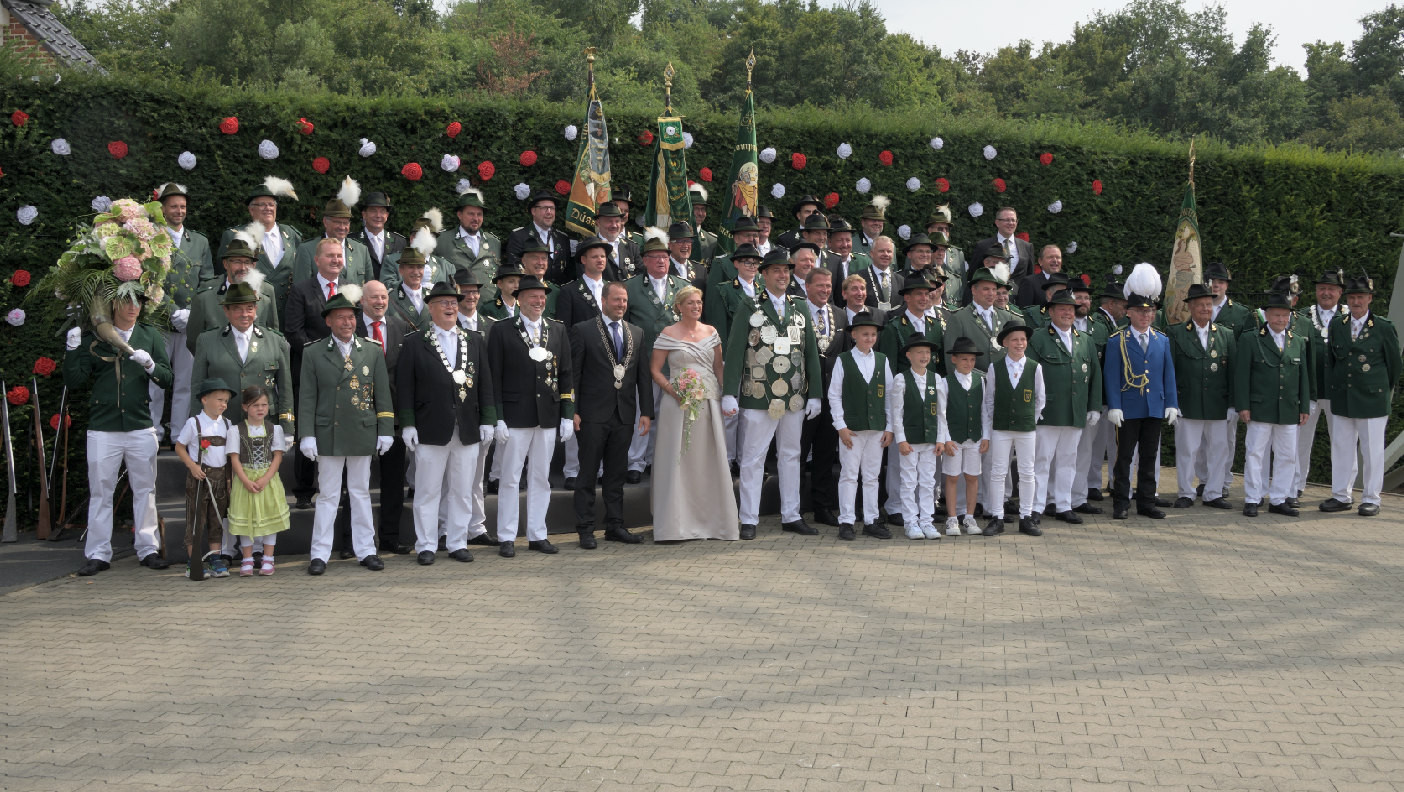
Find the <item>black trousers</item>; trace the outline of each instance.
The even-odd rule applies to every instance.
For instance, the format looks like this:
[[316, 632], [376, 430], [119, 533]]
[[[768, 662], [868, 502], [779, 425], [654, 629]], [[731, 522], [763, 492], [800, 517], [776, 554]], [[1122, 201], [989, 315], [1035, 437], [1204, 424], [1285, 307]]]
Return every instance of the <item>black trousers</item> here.
[[834, 469], [838, 462], [838, 432], [834, 429], [826, 398], [824, 408], [819, 416], [805, 421], [802, 430], [800, 460], [808, 459], [812, 451], [810, 474], [810, 505], [813, 510], [824, 509], [838, 512], [837, 477]]
[[628, 462], [628, 451], [634, 430], [632, 419], [627, 423], [615, 417], [605, 422], [589, 422], [582, 420], [577, 436], [580, 470], [576, 477], [574, 499], [578, 531], [590, 531], [594, 530], [597, 472], [603, 460], [603, 478], [599, 480], [605, 507], [605, 528], [623, 527], [623, 494]]
[[1149, 507], [1154, 505], [1158, 483], [1155, 468], [1163, 423], [1157, 416], [1138, 419], [1125, 419], [1116, 432], [1117, 452], [1113, 472], [1112, 494], [1114, 507], [1128, 507], [1130, 502], [1130, 466], [1133, 455], [1139, 450], [1136, 485], [1136, 498], [1138, 507]]

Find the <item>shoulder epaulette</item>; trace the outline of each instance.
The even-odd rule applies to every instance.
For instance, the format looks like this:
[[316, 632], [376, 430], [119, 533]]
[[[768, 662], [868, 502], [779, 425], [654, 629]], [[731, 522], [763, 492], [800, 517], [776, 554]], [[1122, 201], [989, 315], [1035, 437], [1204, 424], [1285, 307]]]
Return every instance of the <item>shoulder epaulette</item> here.
[[516, 232], [524, 230], [525, 226], [520, 226], [515, 228], [513, 228], [511, 233], [516, 233]]

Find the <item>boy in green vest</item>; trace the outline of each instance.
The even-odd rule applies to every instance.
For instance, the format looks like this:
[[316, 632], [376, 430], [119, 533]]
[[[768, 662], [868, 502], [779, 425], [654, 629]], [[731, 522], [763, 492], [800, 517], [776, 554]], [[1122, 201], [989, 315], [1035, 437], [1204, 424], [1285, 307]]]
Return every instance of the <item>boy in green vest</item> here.
[[838, 357], [827, 394], [835, 428], [839, 434], [839, 457], [841, 468], [839, 484], [839, 540], [853, 540], [858, 479], [862, 475], [865, 516], [863, 534], [881, 539], [891, 539], [891, 532], [879, 522], [878, 478], [884, 449], [890, 445], [893, 435], [887, 409], [887, 394], [891, 391], [892, 375], [884, 354], [873, 350], [881, 325], [870, 313], [864, 312], [855, 316], [848, 329], [855, 346]]
[[958, 494], [956, 489], [963, 476], [965, 484], [965, 512], [963, 523], [966, 535], [981, 534], [974, 515], [982, 469], [982, 455], [989, 451], [990, 424], [984, 420], [984, 379], [973, 373], [978, 358], [982, 353], [972, 339], [962, 336], [955, 340], [950, 351], [952, 370], [945, 379], [944, 425], [947, 431], [942, 460], [947, 517], [946, 536], [960, 536], [962, 526], [957, 521]]
[[945, 421], [946, 383], [941, 377], [928, 369], [933, 351], [940, 349], [940, 342], [913, 334], [903, 348], [910, 367], [897, 377], [897, 384], [888, 394], [889, 423], [893, 428], [895, 442], [902, 457], [900, 489], [907, 538], [939, 540], [942, 534], [934, 526], [934, 487], [938, 457], [944, 452], [948, 436]]
[[984, 383], [983, 404], [984, 422], [991, 427], [991, 467], [986, 508], [991, 517], [983, 532], [986, 537], [1003, 533], [1004, 512], [1003, 496], [1011, 450], [1016, 454], [1019, 479], [1019, 531], [1028, 535], [1039, 536], [1042, 532], [1032, 519], [1035, 479], [1036, 425], [1041, 416], [1046, 398], [1041, 366], [1025, 356], [1031, 328], [1021, 320], [1015, 319], [1006, 323], [998, 335], [998, 341], [1007, 353], [1002, 361], [993, 362], [987, 370]]

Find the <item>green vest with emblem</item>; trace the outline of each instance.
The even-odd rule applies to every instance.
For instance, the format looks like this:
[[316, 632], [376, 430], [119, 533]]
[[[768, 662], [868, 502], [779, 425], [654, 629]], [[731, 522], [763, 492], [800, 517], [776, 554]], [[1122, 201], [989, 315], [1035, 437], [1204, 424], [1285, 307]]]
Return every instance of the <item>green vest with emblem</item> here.
[[1026, 357], [1022, 374], [1017, 384], [1010, 382], [1007, 364], [994, 364], [996, 369], [992, 427], [995, 430], [1015, 432], [1031, 432], [1035, 430], [1036, 418], [1034, 407], [1034, 373], [1039, 365]]
[[909, 368], [902, 376], [905, 388], [902, 419], [906, 440], [911, 445], [936, 443], [940, 416], [936, 388], [936, 375], [929, 368], [923, 378], [923, 384], [918, 387], [915, 374]]
[[954, 372], [946, 376], [948, 391], [946, 410], [947, 425], [951, 440], [959, 444], [969, 441], [978, 441], [982, 438], [983, 380], [975, 371], [971, 375], [971, 386], [968, 391], [961, 385]]
[[848, 429], [852, 431], [881, 431], [886, 428], [885, 407], [885, 374], [886, 358], [882, 353], [874, 351], [874, 370], [870, 381], [864, 381], [854, 356], [854, 350], [850, 350], [840, 357], [844, 372], [841, 397], [844, 410], [844, 419]]

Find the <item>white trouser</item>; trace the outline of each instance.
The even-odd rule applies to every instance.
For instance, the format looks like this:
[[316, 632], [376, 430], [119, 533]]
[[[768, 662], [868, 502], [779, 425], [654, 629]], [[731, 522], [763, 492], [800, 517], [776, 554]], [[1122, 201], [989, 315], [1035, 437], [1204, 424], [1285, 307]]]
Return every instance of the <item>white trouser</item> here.
[[1194, 499], [1196, 495], [1195, 488], [1195, 471], [1204, 471], [1202, 502], [1208, 502], [1226, 496], [1227, 488], [1224, 476], [1225, 470], [1217, 464], [1210, 466], [1209, 461], [1218, 460], [1231, 455], [1233, 451], [1221, 420], [1199, 420], [1180, 417], [1175, 424], [1176, 449], [1175, 457], [1178, 497]]
[[[486, 533], [485, 487], [484, 483], [483, 470], [487, 463], [487, 458], [493, 446], [493, 442], [481, 442], [475, 446], [478, 454], [477, 473], [473, 479], [470, 503], [471, 510], [468, 533], [470, 538]], [[460, 482], [450, 482], [450, 486], [461, 486]]]
[[895, 442], [888, 447], [887, 457], [886, 500], [884, 506], [886, 513], [890, 515], [899, 514], [905, 517], [903, 509], [904, 499], [902, 489], [902, 458]]
[[[149, 383], [148, 390], [151, 417], [153, 425], [156, 429], [158, 442], [165, 437], [173, 438], [191, 415], [191, 379], [193, 371], [193, 357], [186, 345], [187, 336], [184, 331], [174, 332], [163, 332], [167, 355], [173, 374], [171, 405], [170, 433], [166, 433], [162, 421], [165, 404], [165, 391], [153, 382]], [[226, 383], [234, 387], [238, 383]]]
[[[629, 447], [628, 469], [641, 473], [652, 463], [656, 441], [656, 432], [651, 431], [646, 435], [640, 436], [636, 428]], [[654, 410], [653, 414], [657, 416], [661, 407], [662, 389], [655, 383], [653, 387]], [[641, 410], [636, 407], [634, 426], [638, 428]]]
[[[1013, 486], [1015, 478], [1009, 476], [1012, 466], [1006, 457], [1004, 465], [1004, 471], [1001, 479], [1002, 483], [997, 490], [993, 484], [991, 473], [993, 462], [993, 453], [987, 453], [982, 457], [981, 496], [987, 514], [1002, 514], [1004, 504], [1013, 495]], [[1034, 459], [1036, 451], [1029, 453], [1030, 463]], [[1013, 452], [1016, 457], [1020, 455], [1017, 445]], [[1029, 433], [1031, 437], [1036, 437], [1035, 433]], [[993, 449], [993, 442], [991, 442], [991, 452]], [[1032, 489], [1029, 496], [1032, 497]]]
[[497, 504], [497, 535], [500, 542], [515, 542], [519, 528], [519, 495], [524, 463], [527, 471], [526, 535], [529, 541], [547, 540], [546, 516], [551, 497], [549, 473], [558, 430], [554, 428], [523, 427], [510, 429], [502, 455], [503, 460]]
[[125, 432], [88, 431], [86, 445], [90, 496], [85, 558], [110, 562], [112, 557], [113, 505], [120, 467], [125, 461], [133, 500], [135, 529], [134, 548], [139, 559], [159, 550], [159, 541], [155, 491], [157, 443], [155, 428], [148, 428]]
[[[1297, 424], [1273, 424], [1257, 421], [1248, 421], [1245, 439], [1245, 454], [1244, 477], [1245, 503], [1261, 503], [1265, 497], [1271, 505], [1281, 505], [1287, 498], [1295, 496], [1295, 462], [1297, 435]], [[1272, 455], [1270, 483], [1267, 473], [1269, 449]]]
[[[934, 489], [940, 457], [934, 443], [911, 444], [911, 453], [905, 457], [901, 472], [901, 484], [903, 495], [903, 513], [907, 528], [929, 529], [933, 527], [933, 515], [936, 500]], [[958, 487], [964, 489], [963, 481]], [[840, 448], [841, 456], [844, 449]]]
[[329, 561], [335, 533], [335, 523], [340, 499], [342, 476], [344, 470], [351, 513], [352, 546], [358, 560], [375, 554], [375, 529], [369, 492], [371, 456], [322, 456], [317, 458], [318, 490], [315, 502], [314, 523], [310, 554], [312, 559]]
[[444, 446], [420, 444], [416, 451], [420, 463], [415, 476], [415, 497], [413, 505], [417, 552], [437, 550], [441, 507], [443, 507], [446, 548], [449, 552], [466, 548], [469, 524], [472, 514], [472, 481], [481, 482], [478, 444], [465, 446], [458, 441], [458, 431], [455, 426], [448, 444]]
[[1116, 452], [1114, 428], [1103, 409], [1098, 425], [1091, 430], [1092, 436], [1090, 455], [1086, 476], [1086, 490], [1102, 489], [1107, 482], [1104, 474], [1108, 460], [1114, 463]]
[[[1329, 399], [1318, 399], [1311, 402], [1307, 422], [1298, 428], [1297, 471], [1295, 482], [1294, 493], [1304, 490], [1311, 464], [1311, 457], [1319, 419], [1324, 414], [1326, 418], [1329, 439], [1331, 429], [1330, 422], [1332, 413]], [[1355, 474], [1355, 466], [1352, 460], [1352, 479]]]
[[1035, 484], [1034, 468], [1036, 453], [1037, 436], [1035, 432], [1020, 432], [993, 430], [990, 449], [991, 466], [989, 474], [990, 492], [1002, 494], [992, 497], [993, 503], [986, 502], [986, 508], [992, 517], [1002, 517], [1004, 513], [1002, 495], [1005, 491], [1005, 481], [1009, 470], [1011, 449], [1017, 458], [1019, 489], [1019, 517], [1026, 517], [1032, 515]]
[[[1075, 426], [1047, 426], [1041, 425], [1036, 427], [1035, 475], [1034, 508], [1041, 511], [1047, 503], [1053, 503], [1058, 514], [1072, 509], [1072, 489], [1076, 463], [1078, 441], [1083, 429]], [[1019, 462], [1022, 471], [1023, 455], [1021, 451]]]
[[758, 522], [761, 491], [764, 477], [765, 459], [772, 439], [776, 439], [777, 453], [777, 465], [782, 523], [800, 521], [800, 464], [799, 460], [804, 417], [803, 411], [786, 412], [779, 420], [771, 418], [767, 410], [741, 409], [741, 436], [739, 492], [739, 519], [742, 524], [754, 525]]
[[1384, 471], [1385, 432], [1387, 417], [1365, 418], [1348, 418], [1332, 415], [1330, 421], [1332, 472], [1332, 497], [1343, 503], [1352, 503], [1351, 491], [1354, 485], [1356, 452], [1358, 446], [1361, 462], [1362, 502], [1380, 505]]
[[855, 506], [860, 476], [862, 480], [864, 511], [864, 523], [875, 526], [879, 520], [879, 494], [878, 481], [882, 463], [883, 448], [881, 444], [883, 430], [853, 432], [852, 436], [853, 448], [848, 448], [839, 440], [838, 453], [841, 468], [838, 487], [840, 525], [855, 523]]
[[1073, 508], [1084, 505], [1088, 501], [1087, 494], [1090, 487], [1089, 470], [1091, 466], [1092, 451], [1096, 434], [1105, 418], [1102, 418], [1095, 427], [1084, 427], [1079, 434], [1075, 457], [1071, 496], [1071, 501]]
[[1228, 451], [1219, 458], [1211, 458], [1206, 456], [1203, 460], [1198, 462], [1194, 471], [1196, 476], [1202, 481], [1208, 481], [1210, 465], [1217, 464], [1221, 469], [1219, 473], [1221, 477], [1224, 495], [1231, 488], [1233, 480], [1232, 471], [1233, 451], [1236, 447], [1238, 417], [1238, 413], [1230, 410], [1227, 418], [1220, 424]]

